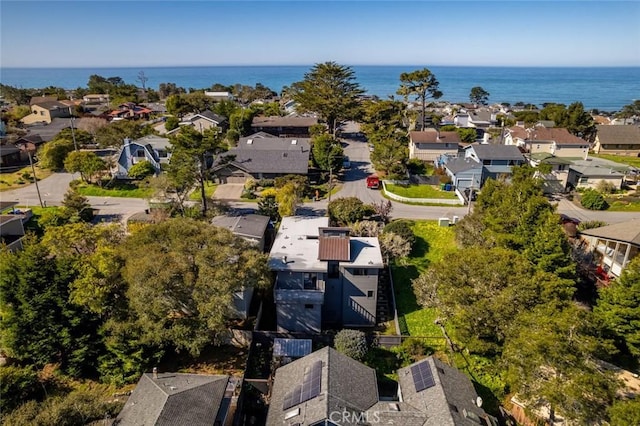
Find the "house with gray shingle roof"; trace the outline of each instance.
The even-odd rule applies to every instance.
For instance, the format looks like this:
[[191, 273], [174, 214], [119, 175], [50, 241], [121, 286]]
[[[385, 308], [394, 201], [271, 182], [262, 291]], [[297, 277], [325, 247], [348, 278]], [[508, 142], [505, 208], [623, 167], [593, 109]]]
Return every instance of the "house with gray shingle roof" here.
[[252, 131], [257, 132], [263, 131], [284, 138], [291, 137], [310, 138], [310, 127], [314, 125], [318, 124], [318, 119], [313, 117], [290, 115], [285, 117], [275, 116], [266, 117], [262, 116], [254, 117], [251, 125]]
[[169, 162], [171, 155], [170, 148], [171, 144], [168, 138], [161, 137], [153, 135], [148, 135], [134, 141], [125, 138], [124, 143], [117, 156], [116, 169], [113, 173], [116, 177], [127, 178], [129, 170], [133, 165], [143, 161], [148, 161], [154, 168], [158, 175], [161, 171], [161, 164]]
[[597, 132], [594, 147], [594, 152], [600, 154], [609, 154], [631, 156], [640, 156], [640, 126], [636, 125], [597, 125]]
[[[323, 424], [327, 421], [342, 425], [360, 424], [367, 410], [379, 401], [376, 371], [328, 346], [277, 369], [275, 374], [266, 424], [270, 426], [291, 425], [308, 425]], [[313, 376], [314, 368], [317, 373]]]
[[209, 375], [174, 373], [154, 373], [144, 373], [133, 392], [129, 397], [113, 425], [122, 426], [139, 426], [143, 425], [168, 426], [182, 425], [187, 426], [208, 426], [220, 424], [224, 424], [227, 415], [230, 398], [236, 383], [230, 381], [227, 375]]
[[349, 235], [349, 229], [329, 227], [329, 217], [292, 216], [283, 218], [269, 255], [268, 266], [276, 275], [274, 293], [278, 331], [317, 333], [324, 328], [339, 326], [368, 327], [375, 326], [377, 322], [378, 278], [383, 261], [378, 239], [374, 237], [354, 237]]
[[[236, 147], [219, 156], [212, 169], [220, 183], [243, 183], [249, 178], [259, 179], [270, 178], [292, 174], [306, 175], [308, 171], [310, 154], [310, 140], [301, 138], [289, 138], [271, 137], [267, 134], [261, 133], [240, 139]], [[230, 161], [225, 161], [225, 157], [234, 158]]]
[[510, 145], [488, 144], [482, 144], [474, 143], [464, 148], [464, 158], [472, 160], [482, 165], [482, 172], [481, 185], [489, 178], [495, 179], [508, 178], [512, 172], [512, 167], [522, 165], [526, 161], [520, 150], [516, 146]]
[[[440, 426], [497, 426], [498, 422], [481, 408], [482, 403], [469, 379], [463, 373], [432, 356], [398, 371], [398, 400], [381, 400], [379, 396], [375, 370], [338, 352], [333, 348], [325, 347], [276, 370], [266, 426], [295, 425], [301, 426], [326, 424], [337, 425], [365, 425]], [[314, 376], [314, 368], [320, 373]], [[317, 382], [312, 379], [319, 376]]]

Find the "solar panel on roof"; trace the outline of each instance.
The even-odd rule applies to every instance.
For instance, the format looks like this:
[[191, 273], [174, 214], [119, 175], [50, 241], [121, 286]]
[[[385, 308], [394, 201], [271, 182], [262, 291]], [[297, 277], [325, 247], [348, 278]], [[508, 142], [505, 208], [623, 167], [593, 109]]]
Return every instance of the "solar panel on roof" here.
[[307, 401], [319, 395], [321, 390], [321, 383], [322, 361], [316, 361], [310, 368], [305, 371], [303, 378], [302, 384], [294, 387], [290, 392], [286, 394], [283, 403], [283, 410], [286, 410], [294, 406]]
[[430, 366], [427, 361], [424, 361], [411, 367], [411, 371], [416, 391], [419, 392], [423, 390], [434, 386], [435, 382], [431, 370]]

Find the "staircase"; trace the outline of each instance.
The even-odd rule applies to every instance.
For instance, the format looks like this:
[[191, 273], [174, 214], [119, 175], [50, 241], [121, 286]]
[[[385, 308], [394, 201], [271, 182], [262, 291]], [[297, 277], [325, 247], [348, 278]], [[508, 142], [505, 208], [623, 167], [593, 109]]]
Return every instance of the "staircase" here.
[[393, 320], [393, 316], [391, 304], [389, 276], [389, 272], [388, 268], [384, 268], [380, 273], [378, 280], [378, 293], [376, 311], [376, 319], [378, 324]]

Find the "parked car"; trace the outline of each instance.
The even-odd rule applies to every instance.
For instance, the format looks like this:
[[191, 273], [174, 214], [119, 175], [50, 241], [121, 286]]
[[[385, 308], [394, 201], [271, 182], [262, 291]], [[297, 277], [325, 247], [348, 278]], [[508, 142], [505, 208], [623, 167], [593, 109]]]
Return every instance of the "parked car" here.
[[351, 165], [350, 160], [348, 156], [344, 156], [343, 159], [343, 168], [347, 169], [351, 168]]
[[371, 175], [366, 178], [367, 189], [378, 189], [380, 184], [380, 180], [378, 176], [374, 175]]

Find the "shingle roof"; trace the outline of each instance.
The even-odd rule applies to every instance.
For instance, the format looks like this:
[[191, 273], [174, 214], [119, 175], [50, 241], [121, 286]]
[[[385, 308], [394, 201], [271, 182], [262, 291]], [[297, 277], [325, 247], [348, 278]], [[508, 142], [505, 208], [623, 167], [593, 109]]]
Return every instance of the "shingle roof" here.
[[460, 143], [461, 141], [458, 133], [454, 131], [447, 131], [439, 132], [426, 130], [428, 131], [414, 131], [410, 132], [410, 138], [413, 143]]
[[232, 163], [246, 170], [250, 173], [303, 174], [307, 174], [310, 152], [309, 139], [303, 138], [258, 138], [250, 144], [246, 140], [230, 150], [221, 156], [236, 155]]
[[[398, 370], [398, 379], [403, 401], [427, 415], [427, 420], [423, 425], [438, 426], [478, 425], [479, 423], [469, 418], [475, 416], [481, 419], [493, 419], [485, 413], [483, 409], [476, 405], [477, 394], [469, 378], [456, 369], [431, 356], [410, 366]], [[417, 391], [413, 378], [411, 367], [422, 363], [427, 363], [431, 371], [434, 382], [433, 386]], [[465, 413], [473, 413], [466, 416]]]
[[207, 375], [172, 373], [159, 374], [156, 380], [151, 373], [144, 373], [116, 420], [117, 426], [134, 425], [164, 425], [189, 426], [210, 425], [214, 424], [223, 399], [229, 378], [225, 375]]
[[597, 125], [597, 136], [601, 144], [640, 144], [640, 127], [635, 125]]
[[200, 113], [199, 114], [199, 115], [215, 122], [219, 124], [227, 120], [226, 119], [226, 118], [217, 114], [216, 114], [211, 111], [207, 110]]
[[212, 219], [212, 223], [213, 225], [227, 229], [237, 235], [258, 238], [262, 238], [269, 223], [270, 218], [266, 216], [254, 214], [245, 214], [247, 215], [231, 216], [217, 216]]
[[588, 142], [583, 139], [572, 134], [566, 128], [556, 128], [536, 127], [530, 131], [528, 139], [534, 141], [554, 141], [558, 144], [563, 145], [588, 145]]
[[482, 165], [474, 160], [469, 158], [458, 158], [449, 159], [445, 165], [445, 166], [451, 173], [455, 174], [469, 170], [475, 169], [480, 170], [482, 169]]
[[252, 123], [252, 127], [309, 127], [318, 123], [318, 119], [314, 117], [286, 116], [284, 117], [274, 116], [268, 117], [254, 117]]
[[18, 201], [4, 201], [0, 200], [0, 212], [4, 211], [17, 205], [18, 205]]
[[48, 110], [63, 109], [69, 109], [69, 106], [66, 105], [56, 100], [52, 100], [48, 101], [39, 102], [32, 104]]
[[474, 150], [480, 160], [519, 160], [524, 161], [524, 157], [520, 151], [516, 146], [510, 145], [486, 144], [477, 144], [475, 143], [470, 145]]
[[582, 234], [592, 236], [605, 238], [634, 244], [635, 245], [640, 246], [640, 219], [636, 219], [629, 221], [581, 231]]
[[20, 150], [20, 149], [12, 145], [0, 145], [0, 155], [2, 156], [14, 154], [21, 151]]
[[[271, 400], [266, 425], [271, 426], [295, 423], [297, 419], [304, 420], [304, 424], [313, 424], [318, 421], [329, 419], [330, 413], [346, 411], [359, 414], [364, 412], [378, 402], [378, 397], [376, 373], [373, 369], [344, 355], [329, 347], [326, 347], [277, 369], [271, 395]], [[320, 395], [287, 409], [283, 405], [285, 396], [295, 385], [302, 382], [305, 370], [311, 367], [317, 361], [322, 361]], [[285, 422], [286, 413], [299, 413]]]
[[171, 141], [167, 138], [159, 136], [153, 135], [147, 135], [134, 141], [135, 142], [141, 145], [149, 145], [153, 148], [157, 150], [165, 150], [172, 146]]

